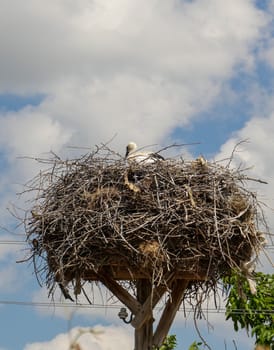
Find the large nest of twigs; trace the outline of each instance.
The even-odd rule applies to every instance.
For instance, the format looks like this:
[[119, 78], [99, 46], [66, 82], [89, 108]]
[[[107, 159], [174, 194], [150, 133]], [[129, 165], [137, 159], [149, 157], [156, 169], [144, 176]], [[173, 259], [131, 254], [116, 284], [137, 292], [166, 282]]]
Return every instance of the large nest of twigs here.
[[26, 233], [31, 246], [35, 270], [42, 278], [52, 293], [56, 283], [66, 285], [72, 281], [76, 295], [81, 292], [82, 281], [100, 281], [100, 275], [107, 274], [118, 280], [134, 281], [140, 278], [147, 278], [159, 284], [168, 271], [175, 271], [178, 278], [187, 278], [192, 281], [205, 279], [216, 281], [234, 269], [241, 269], [244, 263], [249, 261], [261, 249], [262, 235], [257, 228], [261, 217], [256, 195], [247, 189], [245, 184], [248, 179], [240, 170], [232, 170], [217, 163], [210, 163], [201, 158], [191, 161], [185, 161], [181, 159], [170, 159], [149, 164], [132, 162], [128, 164], [123, 158], [103, 147], [78, 159], [62, 160], [57, 157], [40, 161], [49, 164], [49, 168], [39, 173], [28, 188], [38, 191], [29, 216], [25, 220]]

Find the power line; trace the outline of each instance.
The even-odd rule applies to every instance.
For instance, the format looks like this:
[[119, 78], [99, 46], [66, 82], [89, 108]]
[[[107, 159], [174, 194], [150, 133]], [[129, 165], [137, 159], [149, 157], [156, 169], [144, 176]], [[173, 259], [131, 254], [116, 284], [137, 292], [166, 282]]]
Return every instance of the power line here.
[[25, 241], [10, 241], [2, 240], [4, 241], [0, 241], [0, 244], [7, 245], [22, 245], [29, 244]]
[[[24, 301], [4, 300], [0, 300], [0, 304], [5, 305], [26, 306], [49, 307], [76, 308], [99, 309], [109, 308], [110, 309], [119, 309], [124, 305], [120, 304], [111, 305], [99, 304], [74, 304], [58, 302], [40, 302]], [[274, 310], [262, 310], [256, 309], [252, 310], [238, 309], [232, 309], [230, 313], [237, 314], [245, 314], [256, 313], [265, 315], [269, 315], [274, 314]], [[224, 308], [217, 308], [219, 309], [211, 308], [206, 308], [205, 310], [201, 310], [205, 313], [220, 314], [218, 313], [224, 314], [227, 310]], [[179, 311], [182, 312], [194, 312], [193, 308], [180, 308]], [[157, 309], [161, 309], [159, 306]]]
[[83, 308], [100, 308], [109, 307], [111, 308], [115, 306], [111, 305], [106, 305], [108, 306], [101, 304], [73, 304], [58, 302], [38, 302], [26, 301], [6, 300], [0, 300], [0, 304], [6, 305], [10, 305], [29, 306], [48, 307], [64, 307]]

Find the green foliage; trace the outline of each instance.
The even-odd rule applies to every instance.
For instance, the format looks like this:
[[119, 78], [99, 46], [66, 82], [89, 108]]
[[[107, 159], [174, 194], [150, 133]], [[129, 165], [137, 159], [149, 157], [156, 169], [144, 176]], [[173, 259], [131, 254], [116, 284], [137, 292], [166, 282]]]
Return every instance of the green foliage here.
[[273, 350], [274, 348], [274, 279], [274, 275], [260, 273], [256, 273], [254, 276], [257, 284], [257, 293], [253, 296], [250, 291], [249, 285], [245, 278], [235, 273], [230, 277], [224, 278], [224, 284], [228, 291], [230, 290], [226, 306], [226, 319], [232, 319], [235, 331], [237, 331], [241, 328], [246, 328], [249, 333], [250, 331], [252, 336], [255, 335], [257, 344], [270, 345]]
[[164, 342], [160, 348], [156, 348], [153, 350], [171, 350], [175, 349], [176, 345], [177, 345], [176, 336], [174, 335], [170, 335], [169, 337], [168, 335]]
[[[176, 335], [171, 335], [167, 337], [164, 342], [160, 348], [154, 348], [154, 350], [174, 350], [177, 344], [176, 337]], [[199, 346], [203, 344], [200, 342], [196, 342], [195, 340], [190, 346], [188, 350], [199, 350], [200, 348]]]
[[194, 342], [190, 345], [189, 350], [199, 350], [200, 349], [200, 345], [202, 345], [202, 343], [200, 342], [195, 342], [197, 341]]

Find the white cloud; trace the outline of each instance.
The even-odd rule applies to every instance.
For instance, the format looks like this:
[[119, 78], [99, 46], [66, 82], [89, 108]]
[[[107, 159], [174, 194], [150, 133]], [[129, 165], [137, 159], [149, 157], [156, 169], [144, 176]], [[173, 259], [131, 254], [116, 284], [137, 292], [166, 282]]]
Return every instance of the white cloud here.
[[19, 154], [33, 155], [53, 149], [57, 151], [69, 143], [82, 146], [88, 146], [107, 141], [117, 134], [112, 146], [123, 152], [124, 145], [132, 138], [143, 145], [163, 142], [175, 127], [187, 125], [195, 114], [209, 106], [221, 91], [223, 82], [233, 76], [238, 65], [248, 70], [252, 65], [253, 57], [252, 50], [267, 23], [267, 17], [248, 0], [233, 0], [224, 4], [217, 0], [198, 0], [190, 2], [166, 1], [162, 0], [144, 1], [119, 0], [114, 2], [83, 0], [76, 2], [60, 0], [47, 2], [46, 9], [42, 0], [28, 0], [23, 7], [20, 1], [16, 0], [11, 10], [10, 2], [2, 0], [0, 19], [0, 38], [2, 52], [0, 70], [1, 77], [0, 91], [27, 93], [45, 93], [45, 99], [38, 107], [29, 107], [17, 112], [0, 115], [1, 125], [1, 138], [12, 155]]
[[261, 176], [265, 176], [269, 179], [274, 171], [273, 164], [268, 160], [272, 159], [272, 152], [274, 145], [274, 140], [272, 136], [274, 131], [274, 112], [268, 118], [264, 117], [255, 117], [249, 120], [242, 129], [238, 131], [235, 135], [222, 146], [221, 150], [221, 154], [228, 156], [231, 152], [236, 144], [241, 141], [247, 140], [249, 142], [240, 145], [236, 154], [237, 158], [242, 162], [244, 166], [250, 166], [254, 167], [254, 172]]
[[76, 340], [81, 347], [82, 350], [87, 350], [92, 348], [94, 350], [121, 350], [119, 349], [130, 350], [133, 345], [132, 335], [124, 328], [111, 326], [107, 327], [100, 326], [96, 326], [90, 329], [88, 328], [73, 328], [69, 333], [65, 334], [63, 333], [58, 335], [53, 339], [51, 341], [38, 343], [28, 344], [24, 347], [24, 350], [52, 350], [50, 349], [67, 350], [72, 342]]
[[31, 156], [35, 156], [39, 155], [43, 152], [48, 152], [51, 148], [55, 148], [58, 151], [69, 138], [69, 133], [63, 130], [59, 122], [51, 119], [50, 116], [45, 115], [41, 112], [31, 107], [27, 107], [18, 113], [11, 112], [6, 114], [1, 118], [0, 143], [2, 148], [8, 148], [8, 151], [12, 152], [13, 157], [26, 155]]
[[[159, 142], [178, 124], [183, 125], [189, 121], [191, 115], [205, 107], [216, 94], [218, 89], [209, 82], [206, 89], [209, 93], [204, 92], [205, 83], [201, 89], [197, 87], [196, 91], [200, 90], [201, 101], [195, 103], [194, 93], [187, 88], [175, 82], [165, 82], [160, 79], [147, 79], [136, 76], [120, 75], [113, 78], [97, 80], [91, 84], [87, 84], [83, 87], [71, 84], [58, 90], [57, 94], [44, 101], [40, 108], [49, 116], [55, 116], [70, 129], [75, 131], [70, 140], [70, 144], [79, 144], [83, 146], [91, 146], [110, 139], [116, 134], [118, 135], [113, 144], [124, 152], [122, 148], [130, 139], [134, 139], [140, 144], [145, 145]], [[184, 111], [183, 116], [180, 111]]]
[[10, 3], [6, 0], [2, 0], [0, 28], [5, 35], [0, 38], [2, 49], [1, 82], [4, 89], [31, 88], [48, 87], [68, 77], [80, 77], [84, 80], [119, 72], [131, 72], [150, 75], [171, 76], [175, 80], [185, 78], [192, 81], [198, 79], [201, 83], [202, 79], [225, 77], [230, 74], [233, 66], [238, 61], [250, 61], [249, 46], [258, 36], [260, 29], [265, 22], [262, 13], [257, 10], [251, 1], [243, 0], [233, 0], [224, 4], [214, 0], [202, 0], [190, 2], [184, 2], [156, 0], [148, 2], [143, 0], [139, 1], [120, 0], [113, 3], [106, 1], [93, 1], [83, 0], [76, 4], [69, 1], [49, 1], [46, 8], [42, 0], [29, 0], [23, 5], [17, 0], [11, 10]]

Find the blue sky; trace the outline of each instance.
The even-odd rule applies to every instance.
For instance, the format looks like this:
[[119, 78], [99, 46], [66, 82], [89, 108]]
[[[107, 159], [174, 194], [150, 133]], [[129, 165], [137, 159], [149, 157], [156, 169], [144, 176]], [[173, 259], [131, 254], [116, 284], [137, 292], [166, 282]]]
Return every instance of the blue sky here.
[[2, 113], [6, 111], [6, 112], [11, 111], [18, 111], [23, 108], [29, 105], [33, 106], [37, 106], [42, 102], [43, 98], [44, 97], [39, 95], [29, 96], [30, 95], [25, 96], [9, 93], [4, 94], [6, 93], [0, 95], [0, 103], [1, 111]]
[[[54, 303], [47, 296], [46, 288], [40, 288], [33, 273], [31, 263], [15, 264], [27, 255], [28, 247], [23, 244], [6, 244], [12, 241], [24, 241], [25, 237], [22, 226], [15, 231], [16, 222], [7, 211], [15, 201], [21, 207], [25, 206], [23, 199], [16, 196], [26, 182], [39, 172], [41, 165], [19, 157], [24, 156], [39, 157], [45, 155], [51, 150], [66, 157], [75, 156], [69, 146], [90, 147], [109, 140], [116, 135], [111, 144], [112, 148], [123, 154], [128, 141], [135, 141], [140, 147], [157, 144], [159, 148], [176, 142], [182, 144], [199, 143], [180, 148], [184, 157], [191, 158], [202, 154], [209, 159], [223, 159], [230, 155], [237, 142], [248, 139], [249, 143], [242, 145], [235, 160], [252, 167], [250, 175], [267, 180], [269, 185], [256, 187], [257, 195], [274, 208], [274, 164], [273, 160], [274, 138], [274, 1], [231, 0], [227, 2], [216, 0], [170, 0], [149, 0], [80, 0], [76, 2], [64, 0], [26, 0], [23, 5], [20, 0], [0, 0], [0, 41], [1, 47], [0, 70], [0, 124], [0, 319], [1, 329], [0, 350], [30, 350], [67, 349], [68, 329], [75, 333], [77, 327], [100, 327], [104, 332], [99, 340], [93, 335], [87, 335], [95, 350], [132, 348], [132, 328], [120, 322], [117, 316], [119, 308], [83, 308], [53, 307]], [[235, 339], [239, 350], [252, 347], [253, 341], [243, 332], [235, 333], [231, 324], [225, 322], [223, 313], [211, 313], [208, 320], [215, 328], [208, 333], [206, 324], [200, 324], [202, 333], [213, 349], [224, 349], [224, 341], [228, 350], [235, 348], [231, 340]], [[199, 338], [193, 326], [192, 313], [186, 321], [180, 311], [171, 332], [177, 333], [180, 350]], [[273, 267], [263, 255], [260, 270], [273, 274]], [[274, 228], [273, 210], [267, 209], [266, 214], [272, 233]], [[57, 290], [55, 297], [56, 303], [65, 303]], [[104, 302], [96, 290], [97, 305]], [[30, 305], [6, 304], [10, 302], [28, 302]], [[38, 308], [36, 302], [45, 302], [46, 306]], [[273, 249], [269, 249], [268, 255], [274, 260]], [[83, 350], [89, 349], [83, 337]]]

